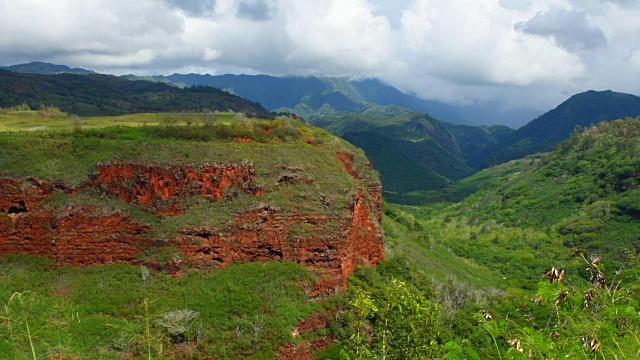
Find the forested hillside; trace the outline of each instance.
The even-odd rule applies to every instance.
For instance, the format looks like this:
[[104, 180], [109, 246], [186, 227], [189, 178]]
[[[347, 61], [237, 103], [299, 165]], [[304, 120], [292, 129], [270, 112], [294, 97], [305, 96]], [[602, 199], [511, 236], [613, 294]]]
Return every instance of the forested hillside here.
[[553, 153], [532, 156], [484, 170], [447, 188], [448, 195], [470, 193], [461, 203], [434, 205], [424, 208], [406, 208], [425, 221], [423, 225], [436, 242], [450, 248], [454, 253], [500, 273], [505, 296], [493, 298], [491, 311], [487, 306], [481, 323], [487, 333], [496, 337], [495, 352], [485, 348], [486, 354], [516, 358], [522, 353], [534, 358], [551, 358], [569, 355], [582, 356], [632, 358], [640, 346], [636, 336], [640, 320], [637, 316], [640, 284], [638, 254], [640, 250], [640, 237], [637, 230], [640, 225], [640, 119], [629, 118], [579, 129]]
[[405, 203], [409, 201], [404, 195], [411, 192], [442, 188], [451, 182], [465, 177], [476, 171], [466, 164], [467, 159], [486, 147], [497, 143], [513, 130], [503, 126], [483, 127], [476, 127], [465, 125], [455, 125], [438, 120], [427, 114], [414, 112], [395, 106], [373, 107], [361, 114], [346, 112], [341, 112], [333, 116], [323, 116], [312, 123], [326, 129], [365, 150], [373, 165], [380, 173], [387, 201]]
[[27, 104], [32, 108], [37, 108], [41, 105], [53, 105], [66, 112], [78, 115], [116, 115], [139, 112], [172, 112], [201, 110], [218, 111], [232, 110], [266, 116], [270, 113], [258, 104], [220, 90], [209, 87], [195, 87], [182, 89], [164, 84], [145, 81], [132, 81], [109, 75], [92, 74], [84, 75], [65, 73], [50, 75], [20, 73], [0, 70], [0, 107], [9, 107], [23, 103]]
[[471, 160], [472, 166], [485, 166], [523, 157], [534, 153], [553, 150], [556, 144], [568, 138], [576, 126], [589, 126], [604, 121], [610, 121], [627, 117], [635, 117], [640, 115], [640, 97], [629, 94], [607, 91], [590, 91], [574, 95], [554, 109], [533, 120], [517, 130], [497, 146], [488, 147]]
[[346, 78], [316, 77], [278, 77], [263, 75], [224, 75], [175, 74], [165, 77], [155, 77], [159, 80], [166, 79], [178, 84], [211, 86], [229, 91], [243, 97], [259, 102], [269, 110], [294, 112], [308, 120], [312, 120], [321, 115], [330, 115], [340, 111], [362, 112], [372, 105], [394, 105], [417, 111], [427, 112], [439, 119], [444, 119], [450, 121], [461, 121], [462, 119], [453, 106], [441, 102], [421, 99], [416, 96], [405, 94], [395, 88], [376, 79], [370, 79], [354, 80]]
[[86, 69], [78, 68], [71, 68], [65, 65], [59, 65], [43, 62], [32, 62], [30, 63], [13, 65], [9, 66], [0, 66], [0, 69], [5, 70], [22, 73], [28, 73], [48, 75], [58, 74], [65, 73], [71, 73], [83, 75], [91, 74], [95, 74], [95, 72]]

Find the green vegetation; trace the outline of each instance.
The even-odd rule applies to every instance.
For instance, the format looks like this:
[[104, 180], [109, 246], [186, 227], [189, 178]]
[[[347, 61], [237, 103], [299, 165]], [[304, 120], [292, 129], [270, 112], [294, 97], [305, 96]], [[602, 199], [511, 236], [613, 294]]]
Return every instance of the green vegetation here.
[[313, 124], [326, 129], [365, 150], [375, 168], [380, 172], [387, 200], [396, 203], [411, 203], [411, 198], [403, 195], [417, 191], [441, 189], [452, 181], [461, 179], [472, 174], [474, 170], [465, 162], [472, 154], [496, 142], [506, 134], [501, 127], [476, 127], [447, 124], [426, 114], [413, 112], [394, 106], [374, 106], [360, 114], [343, 112], [330, 116], [324, 116], [317, 119]]
[[[332, 306], [330, 300], [312, 301], [301, 285], [316, 282], [316, 273], [295, 264], [272, 262], [234, 265], [217, 271], [203, 271], [184, 266], [181, 277], [174, 277], [142, 267], [123, 265], [93, 266], [78, 268], [54, 266], [48, 259], [21, 255], [0, 257], [0, 298], [4, 306], [0, 317], [0, 358], [57, 358], [106, 359], [188, 358], [271, 359], [283, 344], [302, 341], [292, 332], [299, 321]], [[40, 206], [60, 210], [72, 205], [89, 205], [108, 214], [122, 212], [151, 227], [150, 240], [172, 239], [180, 229], [196, 224], [213, 227], [227, 223], [237, 214], [260, 202], [277, 209], [284, 217], [291, 212], [319, 215], [347, 215], [355, 193], [364, 185], [349, 174], [336, 156], [337, 151], [354, 154], [353, 168], [367, 181], [377, 181], [375, 172], [365, 170], [368, 163], [363, 153], [347, 143], [298, 119], [253, 119], [238, 113], [199, 113], [135, 114], [113, 117], [82, 117], [80, 126], [75, 126], [72, 117], [53, 107], [44, 107], [46, 115], [23, 105], [3, 110], [0, 117], [4, 132], [0, 133], [1, 175], [22, 178], [36, 176], [43, 180], [64, 181], [66, 186], [78, 186], [93, 172], [98, 162], [115, 161], [168, 165], [243, 162], [254, 163], [257, 185], [266, 192], [261, 196], [243, 195], [214, 202], [198, 197], [188, 198], [181, 204], [185, 211], [177, 216], [156, 215], [147, 209], [89, 189], [80, 190], [73, 194], [56, 193]], [[138, 260], [144, 263], [164, 264], [179, 258], [178, 250], [171, 247], [157, 247], [144, 252]], [[300, 183], [282, 179], [292, 173], [306, 180]], [[2, 221], [10, 221], [9, 215], [2, 213]], [[304, 235], [305, 227], [292, 230]], [[322, 329], [312, 336], [322, 336]]]
[[70, 68], [65, 65], [57, 65], [49, 63], [35, 61], [30, 63], [14, 65], [10, 66], [0, 66], [0, 69], [24, 73], [30, 73], [51, 75], [54, 74], [67, 73], [82, 74], [84, 75], [94, 73], [93, 71], [88, 70], [80, 68]]
[[427, 112], [440, 119], [451, 121], [460, 121], [460, 116], [453, 106], [444, 103], [422, 99], [416, 96], [404, 94], [397, 89], [375, 79], [364, 79], [354, 80], [347, 78], [315, 77], [311, 76], [299, 77], [278, 77], [262, 75], [224, 75], [174, 74], [167, 76], [156, 76], [152, 78], [157, 81], [169, 81], [179, 86], [203, 85], [216, 87], [260, 103], [269, 110], [291, 112], [295, 113], [310, 121], [314, 121], [321, 116], [332, 115], [342, 111], [357, 112], [364, 112], [372, 107], [393, 105], [416, 111]]
[[114, 76], [95, 74], [80, 75], [68, 73], [49, 75], [18, 73], [0, 70], [0, 107], [9, 107], [26, 102], [31, 108], [37, 108], [42, 104], [55, 106], [68, 113], [81, 116], [118, 115], [145, 112], [220, 111], [233, 111], [254, 114], [261, 117], [269, 117], [269, 112], [258, 104], [215, 88], [199, 86], [181, 89], [170, 85], [145, 81], [132, 81]]
[[[350, 324], [345, 335], [334, 331], [347, 356], [355, 358], [386, 354], [388, 358], [404, 358], [394, 353], [385, 341], [430, 324], [432, 331], [419, 342], [408, 345], [413, 351], [429, 351], [428, 357], [450, 358], [557, 359], [568, 357], [604, 359], [629, 359], [638, 357], [640, 324], [640, 245], [637, 234], [638, 208], [640, 119], [631, 118], [579, 129], [553, 153], [541, 154], [487, 169], [448, 187], [446, 192], [433, 192], [426, 194], [439, 202], [422, 207], [386, 205], [384, 222], [386, 260], [375, 268], [362, 269], [350, 278], [350, 308], [337, 319]], [[402, 301], [413, 301], [414, 308], [425, 312], [398, 311], [405, 308]], [[391, 317], [379, 309], [397, 309]], [[398, 318], [406, 325], [394, 328]], [[392, 297], [399, 292], [406, 294], [402, 299]], [[426, 300], [436, 302], [436, 307], [427, 306]]]
[[587, 127], [605, 121], [640, 116], [640, 97], [628, 94], [609, 91], [589, 91], [575, 95], [561, 104], [557, 107], [525, 125], [507, 137], [500, 144], [486, 148], [484, 151], [477, 153], [471, 163], [485, 166], [523, 157], [538, 152], [554, 150], [556, 144], [569, 138], [576, 126]]
[[[442, 124], [427, 116], [389, 107], [370, 112], [369, 117], [341, 114], [322, 124], [367, 149], [393, 197], [406, 205], [384, 204], [385, 260], [374, 267], [364, 266], [350, 276], [347, 292], [311, 300], [300, 285], [314, 281], [311, 271], [290, 263], [236, 264], [219, 271], [186, 270], [180, 278], [137, 267], [118, 265], [85, 268], [55, 267], [46, 259], [20, 255], [0, 258], [0, 296], [5, 306], [0, 315], [0, 354], [19, 359], [55, 356], [104, 359], [135, 358], [243, 358], [272, 359], [279, 346], [331, 335], [335, 341], [316, 356], [321, 359], [493, 358], [497, 359], [636, 358], [640, 347], [640, 244], [637, 231], [640, 212], [640, 119], [631, 118], [579, 128], [553, 152], [533, 155], [480, 171], [466, 178], [465, 151], [478, 151], [484, 144], [509, 135], [501, 128], [472, 129]], [[75, 118], [52, 106], [43, 106], [36, 112], [27, 104], [0, 110], [0, 160], [3, 175], [65, 181], [68, 186], [78, 186], [101, 160], [134, 161], [160, 165], [253, 162], [258, 186], [267, 191], [259, 200], [282, 210], [309, 213], [347, 212], [351, 197], [361, 184], [345, 172], [334, 152], [355, 152], [355, 168], [375, 181], [375, 174], [363, 171], [367, 159], [351, 145], [297, 119], [251, 119], [236, 113], [168, 113]], [[57, 194], [42, 205], [59, 209], [81, 202], [109, 212], [122, 211], [151, 226], [153, 239], [167, 239], [189, 224], [221, 225], [255, 202], [248, 194], [214, 203], [198, 198], [185, 199], [183, 215], [164, 217], [89, 189], [73, 195]], [[328, 317], [328, 326], [299, 336], [292, 333], [299, 321], [317, 311]], [[175, 249], [144, 253], [145, 260], [168, 260], [175, 256]], [[283, 173], [299, 175], [309, 183], [281, 182]], [[429, 166], [449, 164], [448, 173], [432, 173]], [[292, 226], [289, 237], [306, 233], [306, 225]], [[397, 173], [397, 165], [409, 168], [409, 178]]]
[[[534, 156], [487, 169], [448, 187], [446, 192], [433, 192], [427, 195], [440, 202], [427, 207], [401, 207], [413, 214], [413, 218], [403, 215], [420, 226], [433, 239], [429, 246], [447, 248], [455, 255], [474, 263], [480, 268], [500, 273], [499, 293], [484, 292], [486, 303], [467, 303], [464, 308], [475, 311], [476, 320], [457, 315], [449, 337], [438, 342], [455, 341], [462, 349], [469, 344], [481, 355], [492, 358], [561, 358], [567, 355], [597, 358], [634, 358], [638, 349], [639, 272], [640, 266], [637, 255], [640, 251], [637, 234], [638, 184], [640, 120], [630, 118], [579, 129], [553, 153]], [[478, 284], [467, 280], [466, 284], [478, 290]], [[556, 274], [554, 278], [542, 281], [545, 274]]]
[[252, 358], [257, 359], [271, 359], [280, 345], [294, 340], [291, 333], [300, 320], [321, 309], [321, 304], [308, 301], [298, 283], [311, 280], [313, 276], [305, 269], [290, 262], [271, 262], [234, 265], [222, 271], [205, 271], [191, 270], [178, 277], [150, 271], [146, 268], [126, 265], [115, 265], [83, 268], [65, 267], [52, 268], [48, 259], [21, 255], [8, 255], [0, 259], [0, 296], [4, 307], [0, 315], [0, 353], [2, 357], [19, 359], [56, 357], [90, 359], [155, 358], [177, 359], [222, 357], [232, 359]]

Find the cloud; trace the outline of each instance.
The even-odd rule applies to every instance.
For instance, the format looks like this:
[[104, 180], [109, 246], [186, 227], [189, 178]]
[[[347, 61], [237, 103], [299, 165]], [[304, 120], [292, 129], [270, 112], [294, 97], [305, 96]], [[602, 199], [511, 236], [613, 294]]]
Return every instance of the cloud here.
[[[160, 7], [153, 1], [139, 1], [133, 2], [122, 0], [88, 2], [77, 0], [62, 0], [42, 2], [25, 0], [20, 2], [4, 2], [0, 9], [0, 32], [6, 35], [0, 37], [0, 53], [2, 57], [25, 61], [31, 60], [49, 60], [66, 61], [73, 65], [101, 66], [90, 62], [83, 62], [89, 59], [101, 59], [98, 64], [105, 64], [105, 59], [111, 58], [114, 64], [125, 64], [128, 57], [135, 63], [140, 63], [138, 53], [145, 53], [147, 59], [154, 57], [150, 53], [156, 53], [158, 48], [165, 47], [174, 42], [182, 27], [182, 21], [178, 16]], [[69, 14], [83, 14], [78, 16]]]
[[529, 8], [532, 4], [532, 0], [500, 0], [499, 2], [500, 6], [506, 9], [515, 10], [524, 10]]
[[271, 1], [263, 0], [238, 0], [236, 3], [237, 14], [242, 18], [257, 21], [265, 21], [271, 19], [274, 15], [277, 10], [276, 4]]
[[167, 5], [175, 9], [179, 9], [180, 10], [191, 16], [201, 16], [210, 15], [215, 10], [216, 0], [163, 0]]
[[637, 1], [638, 0], [604, 0], [607, 2], [619, 5], [626, 7], [636, 7], [636, 9], [639, 5]]
[[555, 9], [538, 13], [528, 21], [517, 23], [514, 28], [520, 32], [545, 37], [553, 38], [558, 44], [571, 51], [580, 50], [593, 50], [598, 48], [607, 46], [607, 38], [602, 30], [589, 24], [585, 11]]
[[373, 15], [373, 6], [365, 0], [337, 0], [303, 1], [288, 0], [283, 2], [286, 6], [286, 33], [292, 45], [292, 50], [285, 58], [286, 63], [290, 66], [308, 73], [322, 73], [332, 75], [362, 75], [374, 72], [387, 66], [392, 62], [393, 51], [395, 46], [390, 24], [386, 17]]
[[465, 85], [510, 85], [525, 86], [538, 82], [569, 80], [583, 73], [584, 67], [578, 57], [540, 38], [526, 38], [513, 30], [513, 22], [525, 14], [503, 8], [498, 0], [493, 1], [451, 0], [446, 3], [426, 0], [416, 0], [410, 8], [406, 10], [402, 18], [404, 51], [409, 55], [411, 71], [424, 72], [456, 84]]
[[313, 74], [334, 76], [377, 77], [395, 86], [428, 98], [464, 104], [487, 102], [548, 109], [574, 93], [587, 90], [608, 88], [640, 94], [640, 36], [640, 2], [627, 0], [255, 0], [50, 0], [0, 1], [0, 65], [40, 60], [112, 73], [163, 74], [178, 72], [301, 75]]

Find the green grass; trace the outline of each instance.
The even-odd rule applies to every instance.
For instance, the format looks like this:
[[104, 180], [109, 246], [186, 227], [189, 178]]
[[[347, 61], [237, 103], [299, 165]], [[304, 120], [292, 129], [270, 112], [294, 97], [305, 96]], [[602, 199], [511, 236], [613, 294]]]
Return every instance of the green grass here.
[[[28, 358], [31, 349], [28, 339], [32, 338], [37, 359], [57, 355], [87, 359], [119, 359], [132, 355], [136, 359], [151, 358], [236, 358], [271, 359], [280, 345], [297, 340], [290, 334], [298, 322], [315, 311], [322, 311], [321, 302], [309, 302], [299, 283], [314, 282], [314, 277], [307, 269], [289, 262], [269, 262], [233, 265], [218, 271], [186, 270], [180, 278], [152, 272], [145, 281], [142, 268], [125, 265], [93, 266], [82, 268], [56, 267], [48, 259], [19, 255], [8, 255], [0, 258], [0, 300], [7, 304], [1, 320], [15, 325], [0, 328], [0, 353], [17, 359]], [[214, 124], [186, 124], [186, 120], [175, 121], [166, 114], [142, 114], [113, 117], [83, 118], [82, 128], [72, 128], [67, 117], [41, 117], [33, 112], [19, 114], [19, 120], [8, 121], [15, 114], [1, 114], [4, 131], [0, 135], [1, 175], [22, 178], [36, 176], [44, 180], [63, 180], [67, 186], [80, 186], [95, 169], [97, 163], [107, 161], [138, 162], [161, 165], [249, 162], [254, 164], [257, 185], [266, 191], [262, 196], [243, 195], [214, 202], [196, 196], [180, 200], [185, 212], [177, 216], [154, 215], [149, 209], [101, 194], [95, 189], [82, 189], [71, 195], [57, 192], [42, 204], [56, 212], [69, 206], [88, 205], [106, 213], [121, 211], [151, 227], [150, 239], [170, 240], [182, 229], [194, 225], [216, 227], [228, 222], [237, 214], [260, 202], [279, 208], [280, 214], [297, 213], [347, 217], [355, 192], [366, 185], [350, 175], [336, 156], [336, 151], [354, 154], [353, 168], [368, 182], [378, 181], [376, 173], [366, 169], [368, 161], [361, 151], [324, 131], [295, 120], [237, 119], [234, 114], [217, 114]], [[175, 337], [157, 322], [165, 314], [185, 308], [199, 313], [189, 333]], [[176, 255], [176, 248], [164, 247], [143, 251], [140, 261], [168, 261]], [[283, 173], [301, 174], [309, 183], [279, 182]], [[294, 228], [289, 236], [306, 235], [305, 227]], [[233, 142], [236, 137], [247, 137], [253, 141], [245, 144]], [[183, 337], [198, 342], [196, 347], [180, 341]], [[37, 126], [48, 126], [44, 130], [26, 131]], [[10, 297], [23, 299], [25, 306], [21, 306]], [[27, 318], [32, 337], [26, 334]], [[336, 224], [326, 223], [328, 229]]]
[[[556, 152], [533, 156], [485, 170], [449, 186], [444, 193], [431, 193], [430, 199], [440, 202], [435, 205], [424, 207], [402, 207], [420, 219], [428, 217], [425, 226], [429, 232], [458, 255], [500, 272], [513, 289], [534, 289], [540, 274], [551, 266], [568, 266], [569, 262], [566, 255], [574, 245], [605, 257], [614, 267], [630, 261], [640, 249], [636, 234], [631, 228], [637, 223], [638, 179], [636, 175], [640, 119], [627, 119], [598, 125], [578, 134], [559, 146]], [[453, 205], [447, 201], [462, 201]]]
[[[153, 113], [137, 113], [133, 114], [126, 114], [118, 116], [93, 116], [81, 117], [81, 128], [88, 129], [102, 128], [114, 126], [124, 126], [129, 127], [133, 126], [156, 125], [165, 125], [170, 122], [178, 126], [186, 126], [188, 121], [195, 125], [202, 125], [207, 114], [197, 113], [165, 113], [161, 114]], [[0, 132], [11, 131], [11, 132], [20, 131], [53, 130], [72, 130], [72, 118], [65, 113], [60, 114], [56, 116], [50, 116], [42, 115], [39, 111], [31, 110], [11, 110], [13, 111], [0, 112]], [[223, 123], [228, 124], [232, 122], [237, 114], [231, 113], [220, 113], [210, 113], [213, 123]]]
[[[28, 320], [37, 358], [45, 358], [54, 354], [85, 359], [120, 359], [130, 354], [136, 359], [146, 358], [149, 344], [153, 358], [182, 358], [186, 354], [196, 358], [222, 357], [232, 359], [252, 358], [257, 359], [272, 359], [278, 347], [288, 341], [292, 341], [291, 332], [301, 319], [320, 309], [319, 303], [308, 302], [298, 283], [313, 278], [306, 269], [289, 262], [271, 262], [234, 265], [222, 271], [207, 272], [194, 270], [176, 278], [165, 274], [152, 272], [145, 281], [139, 267], [119, 265], [80, 268], [60, 267], [52, 270], [47, 259], [21, 255], [8, 255], [0, 259], [0, 299], [5, 306], [0, 314], [4, 326], [0, 327], [0, 353], [16, 359], [29, 358], [31, 350], [26, 330]], [[187, 309], [199, 312], [190, 334], [193, 343], [199, 338], [195, 348], [171, 338], [166, 329], [158, 324], [158, 320], [166, 311]], [[264, 321], [263, 329], [256, 331], [251, 325], [256, 321]], [[150, 340], [146, 335], [147, 320], [150, 327]], [[21, 298], [22, 304], [16, 301], [16, 292]]]
[[424, 221], [394, 205], [385, 205], [385, 217], [383, 223], [385, 239], [385, 259], [402, 258], [412, 268], [411, 273], [421, 273], [439, 281], [444, 281], [449, 277], [453, 276], [477, 289], [488, 289], [500, 287], [503, 281], [500, 274], [478, 264], [471, 260], [458, 256], [450, 249], [446, 247], [446, 241], [438, 233], [426, 228]]

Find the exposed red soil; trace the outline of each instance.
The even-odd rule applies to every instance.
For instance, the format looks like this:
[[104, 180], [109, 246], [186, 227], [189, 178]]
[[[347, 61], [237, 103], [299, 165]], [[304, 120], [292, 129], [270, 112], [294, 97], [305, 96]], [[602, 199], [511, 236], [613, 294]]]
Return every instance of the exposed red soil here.
[[215, 164], [206, 164], [196, 168], [192, 165], [172, 166], [153, 166], [137, 163], [102, 163], [97, 165], [97, 172], [91, 176], [89, 186], [95, 187], [105, 193], [119, 197], [123, 201], [153, 208], [154, 212], [165, 214], [176, 214], [181, 212], [180, 205], [180, 200], [188, 196], [204, 196], [216, 201], [225, 195], [236, 195], [240, 193], [260, 195], [262, 191], [254, 185], [255, 171], [253, 165], [247, 163], [223, 165]]
[[[313, 353], [317, 351], [326, 349], [333, 340], [332, 336], [322, 336], [324, 337], [316, 338], [308, 342], [302, 341], [296, 344], [288, 343], [281, 347], [276, 354], [276, 358], [280, 360], [309, 360], [314, 359]], [[301, 320], [293, 332], [293, 337], [297, 337], [306, 332], [320, 329], [325, 327], [328, 321], [326, 316], [316, 313], [314, 313], [311, 317]]]
[[57, 182], [53, 183], [39, 180], [35, 178], [30, 178], [26, 180], [22, 180], [6, 177], [0, 178], [0, 211], [9, 214], [17, 214], [31, 211], [41, 204], [44, 199], [56, 191], [64, 191], [67, 189], [62, 182]]
[[[198, 267], [222, 267], [237, 261], [289, 260], [317, 269], [318, 281], [314, 284], [302, 284], [308, 296], [332, 293], [345, 289], [348, 274], [354, 271], [357, 265], [364, 263], [373, 264], [383, 259], [383, 247], [380, 223], [382, 212], [381, 188], [379, 184], [367, 184], [368, 192], [359, 189], [348, 212], [341, 215], [304, 214], [285, 211], [260, 203], [235, 216], [233, 220], [221, 227], [207, 228], [194, 225], [184, 230], [168, 243], [178, 248], [185, 256], [185, 262]], [[44, 199], [56, 192], [74, 192], [60, 183], [52, 183], [35, 179], [20, 180], [0, 177], [0, 255], [20, 252], [51, 257], [61, 264], [82, 265], [117, 263], [139, 263], [140, 253], [151, 246], [164, 246], [165, 243], [154, 244], [149, 238], [150, 226], [138, 222], [125, 213], [110, 213], [87, 206], [69, 206], [56, 213], [51, 206], [42, 206]], [[261, 194], [254, 184], [254, 170], [252, 164], [206, 165], [197, 168], [193, 166], [152, 166], [134, 163], [97, 164], [97, 171], [81, 187], [94, 187], [102, 192], [167, 215], [179, 214], [179, 201], [186, 196], [204, 196], [214, 200], [240, 193]], [[169, 272], [179, 274], [181, 270], [179, 262], [164, 266]], [[345, 169], [351, 169], [347, 153]]]
[[282, 213], [264, 204], [235, 217], [233, 221], [220, 228], [197, 228], [185, 229], [181, 235], [176, 238], [174, 245], [197, 265], [215, 263], [222, 268], [237, 261], [245, 262], [271, 260], [292, 260], [300, 264], [322, 269], [317, 283], [305, 290], [309, 296], [338, 292], [345, 288], [348, 275], [353, 272], [358, 264], [367, 263], [373, 265], [383, 258], [382, 234], [378, 223], [371, 217], [364, 194], [360, 191], [355, 198], [351, 214], [345, 217]]
[[127, 214], [119, 213], [106, 214], [86, 206], [79, 207], [66, 207], [59, 215], [43, 209], [36, 209], [32, 211], [8, 216], [0, 214], [0, 254], [19, 253], [47, 256], [61, 264], [78, 265], [87, 265], [117, 263], [134, 263], [147, 241], [145, 236], [149, 231], [149, 226], [132, 220]]
[[304, 141], [307, 144], [314, 146], [319, 146], [318, 140], [314, 138], [304, 138], [303, 142]]
[[336, 152], [336, 155], [341, 162], [344, 166], [348, 173], [352, 175], [355, 179], [360, 179], [360, 175], [354, 168], [353, 170], [354, 159], [354, 155], [352, 154], [340, 152]]

